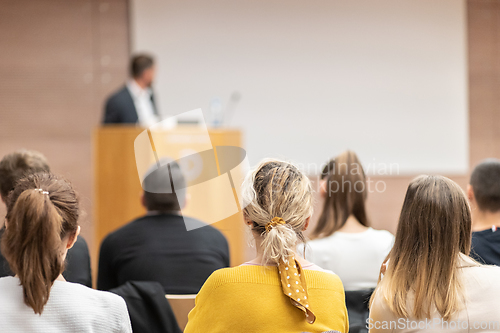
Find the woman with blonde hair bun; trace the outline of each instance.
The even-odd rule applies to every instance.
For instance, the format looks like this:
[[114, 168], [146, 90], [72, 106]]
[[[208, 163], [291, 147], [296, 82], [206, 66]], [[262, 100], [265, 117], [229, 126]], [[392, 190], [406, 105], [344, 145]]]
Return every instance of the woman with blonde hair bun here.
[[244, 220], [251, 230], [256, 243], [257, 253], [256, 258], [237, 267], [218, 270], [211, 275], [202, 288], [196, 299], [196, 305], [189, 315], [189, 319], [185, 332], [189, 333], [196, 332], [322, 332], [332, 330], [343, 332], [348, 332], [348, 322], [342, 283], [338, 277], [308, 262], [296, 255], [296, 246], [304, 240], [303, 232], [308, 226], [312, 210], [312, 189], [309, 179], [291, 163], [275, 160], [264, 160], [247, 177], [243, 185]]

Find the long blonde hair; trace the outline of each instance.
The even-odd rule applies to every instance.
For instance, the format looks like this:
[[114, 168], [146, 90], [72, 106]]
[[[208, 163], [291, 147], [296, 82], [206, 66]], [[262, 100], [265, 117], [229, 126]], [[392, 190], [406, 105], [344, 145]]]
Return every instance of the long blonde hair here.
[[[362, 166], [357, 155], [351, 151], [345, 151], [327, 164], [323, 172], [323, 176], [327, 179], [326, 196], [321, 214], [315, 228], [311, 234], [311, 238], [323, 238], [331, 235], [343, 226], [351, 215], [355, 217], [363, 226], [370, 226], [365, 207], [365, 203], [368, 191], [366, 183], [366, 177]], [[331, 188], [334, 184], [334, 189]]]
[[[418, 319], [431, 318], [432, 311], [437, 311], [446, 321], [462, 308], [464, 294], [458, 268], [460, 253], [469, 255], [471, 243], [471, 216], [468, 202], [461, 188], [454, 182], [442, 176], [419, 176], [410, 183], [404, 201], [400, 217], [394, 245], [386, 260], [387, 269], [372, 297], [380, 293], [391, 311], [401, 317], [414, 317]], [[409, 296], [414, 300], [408, 304]]]
[[[307, 218], [311, 216], [313, 211], [312, 196], [312, 189], [310, 181], [299, 169], [290, 163], [276, 160], [264, 160], [248, 175], [243, 184], [243, 203], [245, 207], [243, 211], [245, 219], [252, 222], [254, 231], [260, 234], [262, 238], [261, 244], [264, 262], [276, 264], [281, 260], [287, 260], [293, 253], [297, 244], [305, 241], [302, 231], [305, 225]], [[286, 223], [277, 225], [268, 232], [265, 231], [265, 226], [275, 217], [281, 217]]]

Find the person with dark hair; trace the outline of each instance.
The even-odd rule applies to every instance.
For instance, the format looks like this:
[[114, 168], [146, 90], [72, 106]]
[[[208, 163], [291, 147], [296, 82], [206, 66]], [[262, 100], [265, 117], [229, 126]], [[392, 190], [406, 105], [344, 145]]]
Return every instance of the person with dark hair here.
[[[19, 150], [3, 157], [0, 163], [0, 195], [2, 202], [7, 203], [8, 194], [13, 190], [17, 181], [27, 175], [42, 172], [50, 172], [50, 168], [44, 155], [35, 151], [23, 150]], [[89, 287], [92, 287], [91, 269], [89, 252], [87, 244], [83, 237], [79, 236], [73, 246], [68, 252], [66, 259], [66, 269], [63, 273], [64, 278], [68, 281], [82, 284]], [[0, 254], [0, 277], [14, 275], [4, 257]], [[0, 229], [0, 241], [4, 232], [4, 228]]]
[[114, 294], [97, 291], [78, 284], [66, 282], [61, 273], [64, 269], [67, 252], [75, 243], [80, 231], [78, 223], [79, 213], [79, 204], [77, 196], [70, 183], [63, 179], [47, 173], [35, 173], [19, 180], [7, 199], [6, 229], [2, 239], [1, 250], [16, 276], [0, 278], [0, 320], [3, 332], [112, 332], [132, 333], [131, 326], [126, 305], [122, 298]]
[[366, 208], [366, 201], [369, 190], [367, 185], [367, 181], [363, 167], [357, 155], [352, 151], [345, 151], [327, 163], [322, 173], [321, 186], [321, 194], [324, 200], [323, 207], [316, 225], [311, 234], [312, 241], [307, 242], [306, 252], [306, 258], [321, 267], [332, 271], [339, 275], [346, 291], [357, 291], [375, 288], [377, 284], [379, 268], [392, 247], [395, 238], [389, 231], [371, 229]]
[[127, 124], [138, 124], [145, 127], [148, 127], [156, 123], [159, 119], [153, 95], [152, 86], [155, 74], [154, 60], [151, 56], [143, 54], [134, 56], [131, 60], [130, 69], [130, 78], [124, 87], [121, 88], [110, 96], [106, 102], [103, 123], [108, 124], [114, 124], [118, 123]]
[[500, 160], [496, 159], [488, 159], [483, 161], [475, 167], [471, 175], [468, 190], [468, 197], [472, 207], [472, 247], [470, 256], [481, 263], [490, 264], [500, 266], [500, 225]]
[[229, 250], [226, 238], [215, 228], [195, 219], [181, 215], [181, 209], [186, 205], [186, 183], [178, 163], [169, 159], [161, 159], [159, 169], [156, 163], [147, 171], [142, 184], [143, 189], [142, 202], [148, 213], [108, 235], [101, 244], [97, 287], [101, 290], [109, 290], [130, 281], [156, 281], [163, 285], [166, 294], [196, 294], [213, 271], [229, 266]]

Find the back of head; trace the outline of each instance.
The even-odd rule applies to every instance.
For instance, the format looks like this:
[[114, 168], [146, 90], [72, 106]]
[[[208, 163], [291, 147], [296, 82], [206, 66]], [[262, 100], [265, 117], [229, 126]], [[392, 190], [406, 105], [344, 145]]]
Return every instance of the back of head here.
[[480, 210], [494, 213], [500, 211], [500, 160], [496, 159], [488, 159], [483, 161], [475, 167], [471, 175], [470, 182], [474, 195], [474, 197]]
[[[243, 199], [245, 220], [253, 222], [253, 231], [259, 234], [262, 238], [261, 244], [263, 255], [263, 261], [277, 264], [281, 260], [286, 260], [292, 255], [298, 242], [305, 240], [302, 232], [307, 220], [312, 214], [312, 191], [310, 180], [292, 164], [276, 160], [264, 160], [247, 177], [243, 185]], [[277, 224], [270, 229], [268, 224], [275, 218], [281, 218], [284, 224]]]
[[369, 224], [365, 208], [365, 203], [368, 190], [366, 184], [366, 177], [362, 166], [356, 154], [351, 151], [345, 151], [327, 164], [322, 173], [322, 178], [326, 180], [326, 194], [322, 212], [318, 220], [318, 222], [311, 236], [314, 238], [322, 237], [326, 237], [332, 234], [343, 226], [351, 215], [355, 217], [362, 225], [368, 226]]
[[186, 182], [180, 167], [175, 161], [169, 158], [164, 158], [160, 159], [160, 168], [156, 163], [149, 168], [146, 172], [142, 184], [144, 191], [144, 203], [148, 211], [159, 211], [163, 212], [178, 211], [184, 206], [186, 198]]
[[150, 68], [154, 66], [154, 61], [152, 57], [148, 55], [144, 54], [140, 54], [133, 57], [132, 56], [130, 67], [130, 71], [131, 75], [133, 78], [137, 78], [141, 77], [145, 70]]
[[[458, 269], [459, 253], [469, 255], [471, 240], [471, 217], [467, 199], [461, 188], [454, 182], [447, 178], [440, 176], [420, 176], [412, 181], [408, 188], [402, 208], [394, 245], [388, 257], [389, 261], [386, 273], [377, 288], [381, 289], [389, 306], [394, 313], [407, 318], [412, 315], [419, 319], [430, 318], [432, 311], [436, 310], [446, 320], [460, 309], [463, 295], [460, 280], [458, 276]], [[410, 314], [407, 308], [408, 297], [410, 292], [414, 295], [414, 303]]]
[[14, 187], [17, 181], [26, 175], [41, 172], [51, 172], [46, 159], [40, 152], [25, 150], [19, 150], [3, 157], [0, 163], [0, 194], [5, 203], [6, 202], [8, 194]]
[[62, 252], [63, 240], [69, 237], [75, 237], [78, 227], [77, 221], [79, 213], [77, 196], [68, 182], [51, 174], [43, 173], [36, 173], [18, 181], [15, 188], [10, 194], [7, 201], [7, 227], [2, 238], [1, 247], [2, 252], [14, 273], [19, 277], [23, 290], [25, 303], [34, 309], [35, 313], [41, 314], [49, 296], [51, 287], [54, 281], [64, 271], [64, 264]]

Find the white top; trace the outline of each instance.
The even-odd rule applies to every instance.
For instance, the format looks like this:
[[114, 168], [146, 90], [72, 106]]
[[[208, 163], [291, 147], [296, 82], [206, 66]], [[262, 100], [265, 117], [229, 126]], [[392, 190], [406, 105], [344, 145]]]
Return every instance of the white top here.
[[[339, 276], [343, 283], [345, 290], [357, 290], [375, 288], [377, 284], [381, 265], [391, 249], [394, 242], [394, 237], [390, 232], [383, 230], [376, 230], [370, 227], [366, 231], [359, 233], [354, 233], [336, 232], [329, 236], [321, 239], [317, 239], [306, 243], [306, 260], [316, 264], [324, 269], [330, 270]], [[303, 246], [299, 244], [298, 249], [303, 251]]]
[[0, 331], [12, 333], [69, 333], [106, 333], [116, 332], [131, 333], [132, 329], [125, 301], [119, 296], [111, 293], [94, 290], [79, 284], [60, 281], [55, 281], [51, 290], [48, 302], [45, 306], [41, 315], [35, 314], [32, 308], [25, 304], [23, 300], [23, 291], [18, 277], [5, 277], [0, 279]]
[[157, 116], [154, 112], [154, 107], [151, 99], [152, 93], [151, 88], [143, 89], [137, 84], [135, 80], [132, 79], [127, 82], [127, 88], [131, 94], [138, 117], [138, 124], [144, 127], [149, 127], [157, 123], [159, 120]]
[[461, 254], [460, 270], [466, 301], [461, 311], [447, 321], [443, 320], [436, 311], [431, 318], [418, 320], [410, 318], [399, 319], [389, 310], [380, 293], [377, 293], [370, 307], [370, 318], [367, 323], [371, 333], [382, 332], [418, 332], [433, 333], [444, 332], [448, 333], [469, 332], [500, 332], [500, 308], [499, 304], [500, 294], [500, 267], [483, 265], [474, 262], [468, 257]]

